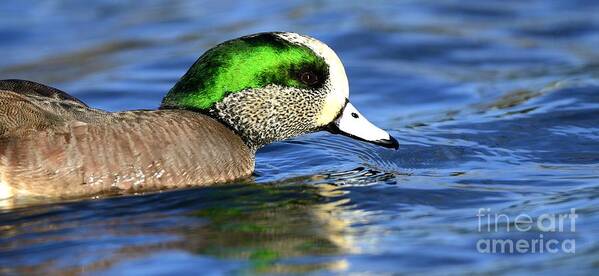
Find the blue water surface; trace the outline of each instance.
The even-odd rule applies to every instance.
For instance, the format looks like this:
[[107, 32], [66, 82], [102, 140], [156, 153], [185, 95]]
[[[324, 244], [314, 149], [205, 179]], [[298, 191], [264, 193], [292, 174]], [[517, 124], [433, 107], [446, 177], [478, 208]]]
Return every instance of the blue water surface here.
[[[294, 31], [314, 36], [330, 45], [344, 61], [350, 81], [351, 100], [370, 121], [390, 131], [402, 144], [397, 152], [327, 133], [312, 134], [269, 145], [258, 152], [255, 177], [248, 182], [143, 195], [11, 206], [0, 209], [0, 274], [128, 274], [137, 275], [214, 273], [323, 273], [526, 274], [533, 272], [580, 274], [593, 274], [599, 267], [599, 2], [587, 0], [473, 1], [444, 0], [394, 1], [188, 1], [176, 0], [129, 1], [124, 0], [0, 1], [0, 78], [22, 78], [42, 82], [72, 93], [92, 106], [112, 111], [157, 107], [165, 93], [205, 49], [225, 40], [261, 31]], [[485, 252], [486, 241], [557, 241], [558, 252]], [[564, 228], [549, 230], [550, 220], [520, 232], [513, 221], [518, 215], [528, 216], [534, 221], [575, 211], [576, 219], [566, 218]]]

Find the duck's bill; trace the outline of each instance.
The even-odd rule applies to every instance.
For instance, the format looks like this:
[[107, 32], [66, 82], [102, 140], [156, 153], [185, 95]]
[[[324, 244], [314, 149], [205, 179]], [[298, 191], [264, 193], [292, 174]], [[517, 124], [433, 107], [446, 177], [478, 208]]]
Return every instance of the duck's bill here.
[[399, 145], [396, 139], [392, 137], [389, 133], [377, 127], [368, 121], [349, 101], [344, 108], [340, 116], [330, 124], [328, 129], [331, 133], [344, 135], [353, 138], [389, 148], [398, 149]]

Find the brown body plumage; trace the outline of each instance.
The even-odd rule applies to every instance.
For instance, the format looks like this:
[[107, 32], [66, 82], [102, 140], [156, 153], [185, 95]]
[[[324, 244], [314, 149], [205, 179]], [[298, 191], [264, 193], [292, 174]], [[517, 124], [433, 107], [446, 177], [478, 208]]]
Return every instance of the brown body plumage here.
[[216, 120], [200, 113], [182, 110], [133, 111], [112, 113], [90, 108], [80, 101], [59, 90], [31, 82], [11, 80], [0, 82], [0, 187], [10, 195], [32, 195], [69, 197], [114, 192], [137, 192], [170, 188], [205, 185], [234, 180], [251, 175], [254, 165], [254, 152], [231, 130]]

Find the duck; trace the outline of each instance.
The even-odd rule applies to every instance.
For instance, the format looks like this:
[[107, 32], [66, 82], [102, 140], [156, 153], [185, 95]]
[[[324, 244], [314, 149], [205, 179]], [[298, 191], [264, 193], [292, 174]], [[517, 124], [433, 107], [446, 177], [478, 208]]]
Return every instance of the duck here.
[[370, 123], [349, 101], [349, 83], [343, 64], [335, 52], [324, 43], [310, 36], [289, 32], [265, 32], [239, 37], [217, 45], [203, 53], [167, 93], [158, 109], [110, 112], [94, 108], [61, 90], [31, 81], [13, 79], [0, 81], [0, 198], [27, 196], [62, 198], [138, 193], [211, 185], [247, 179], [254, 172], [256, 151], [268, 144], [313, 132], [326, 131], [393, 149], [398, 149], [398, 142], [386, 131]]

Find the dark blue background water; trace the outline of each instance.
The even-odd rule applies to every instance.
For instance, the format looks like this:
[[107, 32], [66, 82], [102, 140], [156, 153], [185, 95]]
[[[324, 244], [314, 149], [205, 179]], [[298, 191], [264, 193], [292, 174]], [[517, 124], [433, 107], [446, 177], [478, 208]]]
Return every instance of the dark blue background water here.
[[[352, 101], [372, 122], [390, 131], [400, 141], [401, 149], [396, 152], [326, 133], [314, 134], [268, 146], [258, 153], [256, 175], [253, 182], [138, 196], [6, 207], [0, 211], [0, 273], [151, 274], [211, 272], [265, 273], [294, 272], [333, 272], [514, 273], [540, 272], [590, 274], [599, 266], [599, 1], [436, 1], [305, 1], [291, 4], [286, 1], [99, 1], [1, 1], [0, 7], [0, 78], [24, 78], [43, 82], [66, 90], [93, 106], [113, 111], [156, 107], [164, 94], [204, 50], [227, 39], [260, 31], [284, 30], [310, 34], [329, 44], [342, 57], [349, 75]], [[510, 216], [566, 213], [576, 207], [576, 230], [551, 233], [534, 227], [527, 232], [506, 231], [506, 224], [500, 224], [498, 233], [479, 231], [478, 208]], [[576, 240], [575, 253], [484, 254], [477, 251], [477, 241], [492, 238], [516, 239], [540, 237]]]

